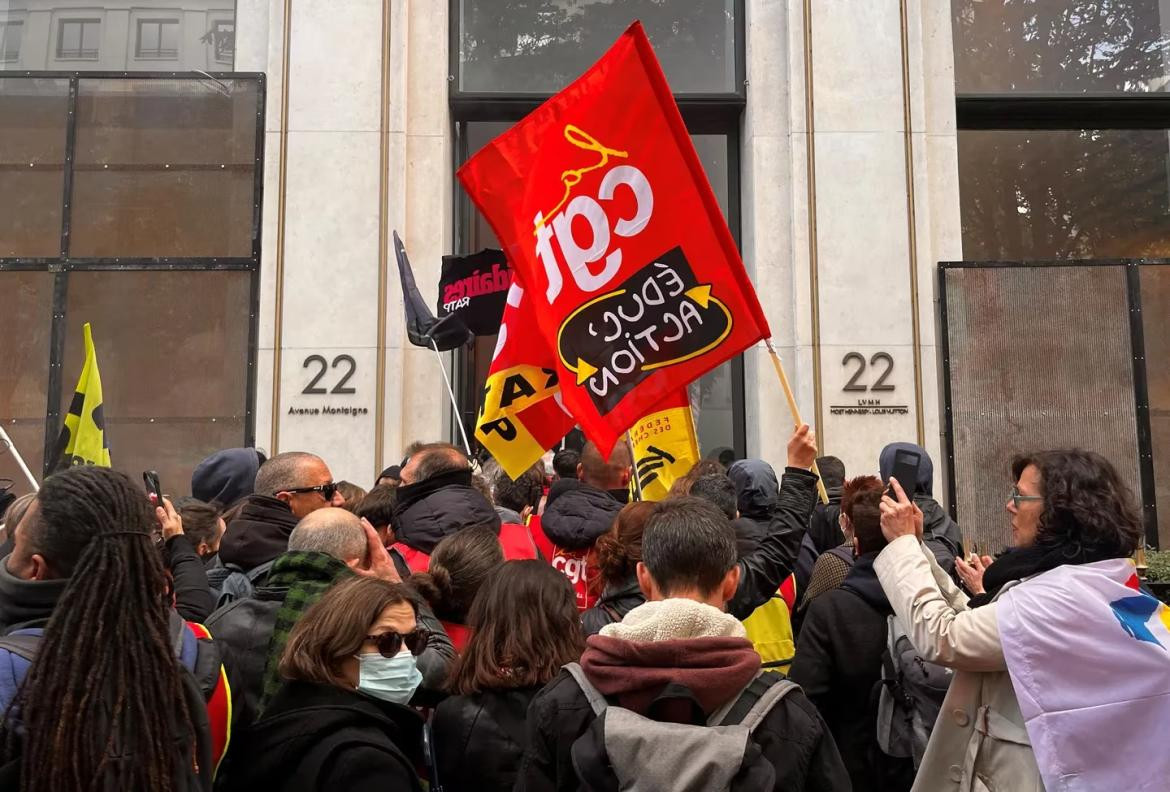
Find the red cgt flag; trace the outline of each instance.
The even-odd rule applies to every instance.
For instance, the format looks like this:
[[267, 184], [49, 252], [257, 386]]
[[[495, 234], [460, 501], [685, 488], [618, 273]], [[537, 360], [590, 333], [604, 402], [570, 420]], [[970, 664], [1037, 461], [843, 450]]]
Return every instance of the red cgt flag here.
[[632, 424], [687, 384], [769, 334], [769, 327], [641, 23], [634, 23], [584, 75], [479, 152], [458, 171], [459, 179], [495, 231], [532, 302], [537, 332], [553, 349], [563, 402], [589, 438], [606, 453]]

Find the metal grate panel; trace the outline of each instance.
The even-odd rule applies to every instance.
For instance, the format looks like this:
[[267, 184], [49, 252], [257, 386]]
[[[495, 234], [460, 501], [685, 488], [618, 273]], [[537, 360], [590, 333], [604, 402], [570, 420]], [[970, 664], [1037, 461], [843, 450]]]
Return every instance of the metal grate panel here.
[[951, 472], [957, 517], [968, 543], [975, 541], [982, 552], [998, 551], [1010, 542], [1010, 525], [1005, 506], [1012, 482], [1009, 463], [1014, 454], [1035, 450], [1078, 447], [1099, 452], [1112, 461], [1136, 493], [1141, 487], [1125, 265], [1072, 266], [980, 266], [943, 268], [953, 456]]

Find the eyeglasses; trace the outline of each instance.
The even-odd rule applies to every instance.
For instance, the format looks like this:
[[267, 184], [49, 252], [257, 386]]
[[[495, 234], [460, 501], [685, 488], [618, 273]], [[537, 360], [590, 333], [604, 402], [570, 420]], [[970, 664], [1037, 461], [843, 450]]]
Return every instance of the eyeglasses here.
[[367, 634], [366, 639], [376, 645], [378, 651], [383, 657], [390, 658], [396, 656], [401, 650], [404, 643], [413, 656], [419, 656], [427, 646], [430, 634], [427, 630], [420, 628], [404, 635], [394, 632], [387, 632], [376, 636]]
[[332, 481], [327, 483], [311, 487], [290, 488], [282, 491], [290, 493], [298, 493], [319, 492], [326, 501], [332, 501], [333, 497], [337, 490], [337, 484]]
[[1013, 486], [1011, 492], [1010, 499], [1013, 503], [1015, 508], [1019, 509], [1021, 502], [1038, 501], [1043, 501], [1043, 496], [1025, 495], [1020, 494], [1018, 487]]

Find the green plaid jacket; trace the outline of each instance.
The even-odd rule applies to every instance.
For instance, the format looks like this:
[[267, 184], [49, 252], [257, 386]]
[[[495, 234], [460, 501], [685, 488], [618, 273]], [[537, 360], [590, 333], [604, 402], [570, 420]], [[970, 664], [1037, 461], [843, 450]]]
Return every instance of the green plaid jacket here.
[[353, 575], [353, 571], [342, 562], [323, 552], [286, 552], [277, 558], [265, 583], [266, 587], [288, 587], [288, 591], [275, 619], [274, 629], [269, 646], [260, 707], [261, 713], [283, 683], [278, 669], [280, 660], [292, 630], [306, 610], [314, 604], [334, 583]]

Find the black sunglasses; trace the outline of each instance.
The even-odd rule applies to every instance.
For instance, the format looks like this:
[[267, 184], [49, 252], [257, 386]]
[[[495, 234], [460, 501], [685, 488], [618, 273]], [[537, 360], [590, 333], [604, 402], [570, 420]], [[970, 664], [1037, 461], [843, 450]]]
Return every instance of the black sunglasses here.
[[332, 481], [327, 483], [311, 487], [291, 488], [283, 491], [290, 493], [298, 493], [319, 492], [326, 501], [331, 501], [337, 490], [337, 484]]
[[430, 633], [426, 630], [420, 628], [404, 635], [394, 632], [387, 632], [377, 636], [367, 635], [366, 639], [376, 645], [378, 651], [383, 657], [390, 658], [396, 656], [401, 650], [404, 643], [413, 656], [419, 656], [426, 648]]

